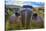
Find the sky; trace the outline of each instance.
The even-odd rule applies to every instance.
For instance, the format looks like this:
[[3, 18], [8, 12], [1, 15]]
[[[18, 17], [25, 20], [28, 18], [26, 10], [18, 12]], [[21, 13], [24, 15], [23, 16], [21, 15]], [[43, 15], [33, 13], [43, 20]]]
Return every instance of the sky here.
[[[34, 2], [34, 0], [11, 0], [6, 0], [6, 4], [9, 5], [20, 5], [18, 6], [27, 5], [32, 5], [33, 7], [37, 7], [45, 5], [43, 4], [45, 3], [41, 0], [38, 2]], [[35, 0], [35, 1], [39, 1], [37, 0]], [[41, 1], [41, 2], [40, 3], [40, 1]]]

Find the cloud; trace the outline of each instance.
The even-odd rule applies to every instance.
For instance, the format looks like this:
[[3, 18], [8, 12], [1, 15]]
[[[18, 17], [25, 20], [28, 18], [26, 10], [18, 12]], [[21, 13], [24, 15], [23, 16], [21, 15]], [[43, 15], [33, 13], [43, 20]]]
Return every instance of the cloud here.
[[7, 5], [10, 4], [12, 5], [14, 2], [14, 0], [5, 0]]
[[[23, 5], [27, 5], [38, 6], [44, 6], [44, 2], [33, 2], [34, 0], [24, 0], [25, 1], [21, 0], [6, 0], [6, 4], [9, 5], [18, 5], [22, 6]], [[36, 1], [37, 1], [39, 0], [35, 0]], [[43, 0], [40, 0], [41, 1]]]

